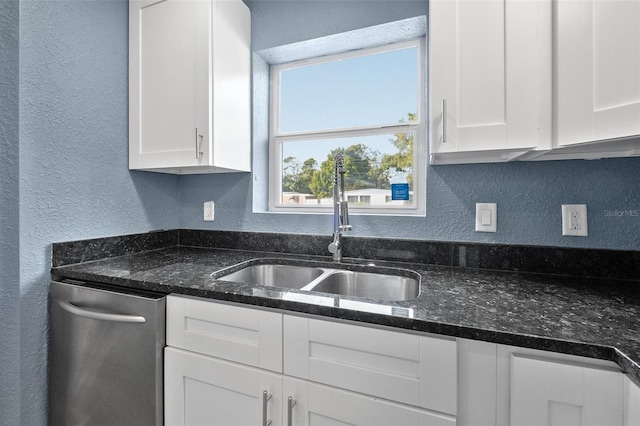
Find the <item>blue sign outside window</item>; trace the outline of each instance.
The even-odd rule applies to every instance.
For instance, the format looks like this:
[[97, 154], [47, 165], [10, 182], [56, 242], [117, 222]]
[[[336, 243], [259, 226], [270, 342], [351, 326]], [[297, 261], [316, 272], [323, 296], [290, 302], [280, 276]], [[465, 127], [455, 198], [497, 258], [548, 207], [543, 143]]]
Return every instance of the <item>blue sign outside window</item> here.
[[392, 200], [409, 200], [409, 183], [399, 183], [397, 184], [391, 184]]

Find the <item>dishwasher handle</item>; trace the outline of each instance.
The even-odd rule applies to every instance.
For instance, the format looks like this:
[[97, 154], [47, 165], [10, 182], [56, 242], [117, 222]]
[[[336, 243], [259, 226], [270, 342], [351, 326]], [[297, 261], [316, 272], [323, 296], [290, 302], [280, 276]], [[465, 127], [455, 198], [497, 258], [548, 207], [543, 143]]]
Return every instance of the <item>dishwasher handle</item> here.
[[78, 316], [97, 320], [117, 322], [142, 324], [146, 322], [145, 318], [141, 316], [106, 313], [96, 312], [80, 308], [66, 301], [58, 301], [59, 306], [65, 311]]

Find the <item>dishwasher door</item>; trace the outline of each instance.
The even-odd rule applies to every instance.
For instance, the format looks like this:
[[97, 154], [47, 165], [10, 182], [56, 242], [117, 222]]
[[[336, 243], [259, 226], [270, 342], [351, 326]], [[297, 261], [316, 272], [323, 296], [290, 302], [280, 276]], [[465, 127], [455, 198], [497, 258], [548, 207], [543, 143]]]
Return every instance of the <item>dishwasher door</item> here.
[[71, 282], [52, 282], [50, 289], [49, 405], [49, 425], [163, 425], [163, 349], [165, 345], [165, 296], [157, 294], [138, 292], [126, 293], [87, 283], [81, 285]]

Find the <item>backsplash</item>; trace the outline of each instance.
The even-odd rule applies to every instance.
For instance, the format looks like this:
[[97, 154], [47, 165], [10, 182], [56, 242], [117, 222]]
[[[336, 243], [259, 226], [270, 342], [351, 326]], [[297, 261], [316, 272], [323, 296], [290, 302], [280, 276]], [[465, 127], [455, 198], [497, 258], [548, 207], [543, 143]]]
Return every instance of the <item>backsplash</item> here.
[[[480, 269], [624, 280], [640, 280], [640, 251], [590, 249], [475, 243], [444, 242], [400, 239], [357, 237], [346, 237], [343, 241], [345, 258], [370, 259]], [[54, 243], [52, 247], [52, 267], [60, 266], [175, 246], [232, 249], [265, 252], [328, 256], [327, 246], [331, 241], [330, 235], [315, 235], [198, 230], [181, 229], [59, 243]]]

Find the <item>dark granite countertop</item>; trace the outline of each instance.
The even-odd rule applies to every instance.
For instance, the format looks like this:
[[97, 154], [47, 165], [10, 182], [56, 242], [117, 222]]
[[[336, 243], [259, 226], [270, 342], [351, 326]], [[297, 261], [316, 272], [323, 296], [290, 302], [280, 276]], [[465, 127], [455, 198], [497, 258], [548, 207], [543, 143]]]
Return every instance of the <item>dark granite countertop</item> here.
[[375, 301], [281, 288], [245, 285], [218, 280], [221, 270], [253, 259], [264, 258], [330, 262], [330, 257], [214, 248], [191, 248], [177, 245], [170, 247], [51, 268], [53, 278], [92, 281], [125, 287], [191, 295], [413, 330], [609, 360], [617, 363], [636, 383], [640, 383], [640, 296], [637, 281], [544, 275], [530, 273], [482, 270], [414, 263], [345, 258], [343, 263], [357, 269], [366, 269], [370, 263], [385, 268], [400, 268], [414, 271], [421, 276], [421, 292], [415, 300], [379, 303]]

